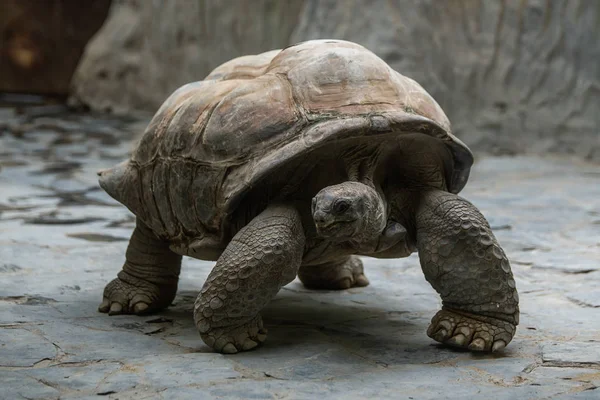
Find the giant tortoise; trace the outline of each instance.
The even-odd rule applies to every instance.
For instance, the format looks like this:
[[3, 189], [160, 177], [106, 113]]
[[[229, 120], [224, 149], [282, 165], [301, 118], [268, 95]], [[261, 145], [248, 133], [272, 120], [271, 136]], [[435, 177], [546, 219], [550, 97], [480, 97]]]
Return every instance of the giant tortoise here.
[[470, 149], [452, 134], [450, 124], [442, 109], [420, 85], [390, 68], [382, 59], [358, 44], [333, 39], [303, 42], [280, 50], [237, 58], [218, 67], [202, 81], [188, 84], [175, 91], [157, 111], [129, 160], [99, 173], [101, 188], [136, 214], [136, 227], [131, 237], [122, 271], [106, 286], [99, 310], [111, 314], [144, 314], [168, 307], [176, 295], [182, 255], [216, 262], [195, 302], [194, 319], [203, 341], [218, 352], [229, 353], [253, 349], [267, 338], [260, 312], [285, 284], [298, 277], [307, 288], [338, 289], [369, 285], [359, 255], [380, 258], [401, 258], [417, 251], [425, 278], [442, 297], [443, 307], [432, 319], [427, 335], [439, 342], [476, 351], [495, 351], [504, 348], [514, 335], [519, 315], [518, 296], [508, 260], [482, 214], [471, 203], [457, 195], [467, 182], [473, 159]]

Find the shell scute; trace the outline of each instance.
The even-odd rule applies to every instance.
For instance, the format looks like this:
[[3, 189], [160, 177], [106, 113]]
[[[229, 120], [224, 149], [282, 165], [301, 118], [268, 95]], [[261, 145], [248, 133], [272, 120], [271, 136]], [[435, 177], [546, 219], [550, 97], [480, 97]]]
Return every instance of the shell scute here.
[[193, 158], [199, 160], [211, 161], [204, 150], [202, 136], [215, 106], [230, 92], [239, 86], [239, 82], [235, 80], [228, 81], [204, 81], [193, 84], [186, 85], [174, 92], [160, 108], [151, 121], [144, 134], [137, 148], [132, 155], [132, 160], [140, 165], [151, 162], [158, 157], [165, 158], [174, 157]]
[[203, 139], [204, 146], [211, 151], [223, 156], [239, 156], [244, 152], [253, 150], [260, 146], [266, 145], [273, 139], [284, 140], [290, 128], [300, 120], [292, 95], [290, 85], [277, 75], [267, 75], [249, 81], [224, 96], [213, 112], [207, 124]]
[[171, 207], [176, 219], [181, 225], [184, 232], [197, 232], [201, 224], [196, 218], [194, 212], [190, 212], [195, 208], [196, 197], [191, 189], [193, 181], [197, 177], [196, 172], [197, 164], [186, 160], [172, 166], [169, 185], [169, 199]]
[[221, 168], [198, 164], [195, 169], [192, 183], [189, 190], [194, 199], [194, 207], [188, 212], [193, 212], [196, 217], [198, 225], [206, 230], [215, 232], [219, 230], [221, 221], [218, 217], [221, 215], [220, 204], [221, 185], [227, 172], [227, 168]]
[[392, 110], [400, 107], [396, 87], [390, 79], [390, 69], [384, 62], [372, 53], [359, 48], [343, 48], [332, 49], [317, 56], [309, 58], [290, 70], [288, 76], [294, 90], [295, 97], [307, 113], [322, 114], [336, 113], [353, 114], [362, 114]]

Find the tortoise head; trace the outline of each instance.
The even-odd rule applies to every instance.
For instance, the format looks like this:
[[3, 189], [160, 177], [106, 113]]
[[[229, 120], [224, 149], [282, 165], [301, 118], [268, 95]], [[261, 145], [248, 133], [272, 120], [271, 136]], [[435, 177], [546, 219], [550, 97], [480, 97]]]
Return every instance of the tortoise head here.
[[343, 183], [326, 187], [320, 191], [312, 200], [312, 215], [319, 236], [335, 241], [342, 241], [351, 240], [357, 242], [365, 242], [377, 238], [386, 226], [386, 205], [384, 200], [373, 187], [359, 182], [348, 181]]

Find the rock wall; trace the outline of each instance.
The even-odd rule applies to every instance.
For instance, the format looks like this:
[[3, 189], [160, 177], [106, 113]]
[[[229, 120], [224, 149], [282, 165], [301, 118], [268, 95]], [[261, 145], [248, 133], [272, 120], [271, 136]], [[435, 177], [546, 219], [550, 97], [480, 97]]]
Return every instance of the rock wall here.
[[263, 0], [164, 0], [160, 1], [140, 0], [113, 0], [113, 5], [106, 23], [90, 43], [75, 75], [72, 91], [76, 98], [96, 109], [123, 112], [133, 109], [155, 110], [173, 90], [186, 83], [203, 79], [214, 67], [237, 56], [256, 53], [286, 46], [297, 23], [304, 3], [295, 1]]
[[527, 152], [573, 154], [589, 160], [600, 161], [600, 40], [600, 2], [583, 0], [513, 0], [493, 1], [471, 0], [350, 0], [232, 1], [173, 0], [166, 2], [127, 1], [116, 2], [107, 23], [90, 45], [76, 75], [73, 93], [94, 108], [108, 108], [123, 111], [133, 108], [155, 109], [170, 92], [185, 82], [202, 79], [210, 70], [225, 60], [240, 55], [259, 52], [314, 38], [334, 38], [350, 40], [364, 45], [386, 60], [395, 69], [417, 80], [434, 96], [450, 117], [455, 133], [473, 149], [503, 154]]

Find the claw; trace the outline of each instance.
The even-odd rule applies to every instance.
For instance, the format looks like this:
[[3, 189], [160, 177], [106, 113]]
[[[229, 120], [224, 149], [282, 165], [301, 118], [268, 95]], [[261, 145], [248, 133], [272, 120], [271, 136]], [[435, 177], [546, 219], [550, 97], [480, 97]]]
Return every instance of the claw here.
[[234, 354], [238, 352], [237, 348], [231, 343], [227, 343], [224, 347], [223, 346], [222, 353], [229, 354]]
[[364, 274], [359, 274], [355, 279], [355, 286], [360, 287], [368, 286], [370, 282]]
[[450, 345], [459, 347], [463, 347], [465, 342], [466, 342], [466, 337], [462, 334], [460, 333], [456, 335], [447, 340], [446, 343]]
[[148, 308], [149, 307], [148, 304], [142, 302], [138, 302], [140, 303], [135, 304], [134, 309], [133, 308], [134, 313], [139, 314], [144, 313]]
[[110, 315], [116, 315], [121, 314], [122, 310], [122, 306], [120, 303], [114, 302], [113, 302], [110, 307], [110, 309], [108, 313]]
[[430, 325], [427, 332], [427, 335], [435, 339], [436, 340], [434, 336], [437, 335], [440, 330], [444, 330], [446, 336], [447, 334], [448, 336], [448, 332], [452, 333], [453, 331], [453, 327], [451, 323], [449, 321], [445, 320], [437, 321], [437, 323], [434, 319]]
[[473, 335], [474, 332], [469, 327], [465, 326], [460, 326], [455, 329], [455, 333], [458, 334], [463, 334], [466, 338], [470, 339]]
[[485, 345], [486, 345], [484, 340], [480, 338], [477, 338], [473, 340], [468, 347], [470, 350], [477, 351], [484, 351], [485, 349]]
[[438, 326], [440, 326], [444, 328], [449, 332], [453, 332], [452, 331], [454, 327], [453, 324], [449, 321], [445, 319], [442, 319], [442, 320], [438, 322]]
[[256, 336], [256, 337], [261, 343], [265, 341], [267, 336], [268, 331], [267, 330], [266, 328], [261, 328]]
[[492, 347], [492, 352], [495, 352], [503, 349], [506, 347], [506, 343], [502, 340], [498, 340], [496, 341], [495, 341]]
[[443, 342], [446, 338], [448, 334], [448, 333], [444, 328], [440, 328], [432, 337], [433, 339], [439, 342]]
[[209, 347], [213, 347], [214, 349], [214, 343], [215, 345], [216, 339], [215, 340], [214, 336], [205, 336], [204, 338], [203, 336], [203, 340]]
[[342, 289], [347, 289], [351, 287], [352, 286], [352, 282], [350, 278], [343, 278], [339, 283], [339, 288]]
[[260, 332], [257, 336], [257, 338], [260, 342], [264, 342], [266, 340], [267, 334], [260, 334]]
[[98, 308], [98, 311], [104, 313], [108, 312], [110, 308], [110, 301], [106, 298], [104, 298], [102, 302]]
[[243, 349], [244, 351], [252, 349], [258, 346], [258, 343], [250, 339], [248, 339], [243, 343], [242, 347], [242, 351]]
[[427, 331], [427, 335], [430, 337], [433, 337], [434, 329], [437, 326], [433, 323], [431, 323], [428, 327]]

